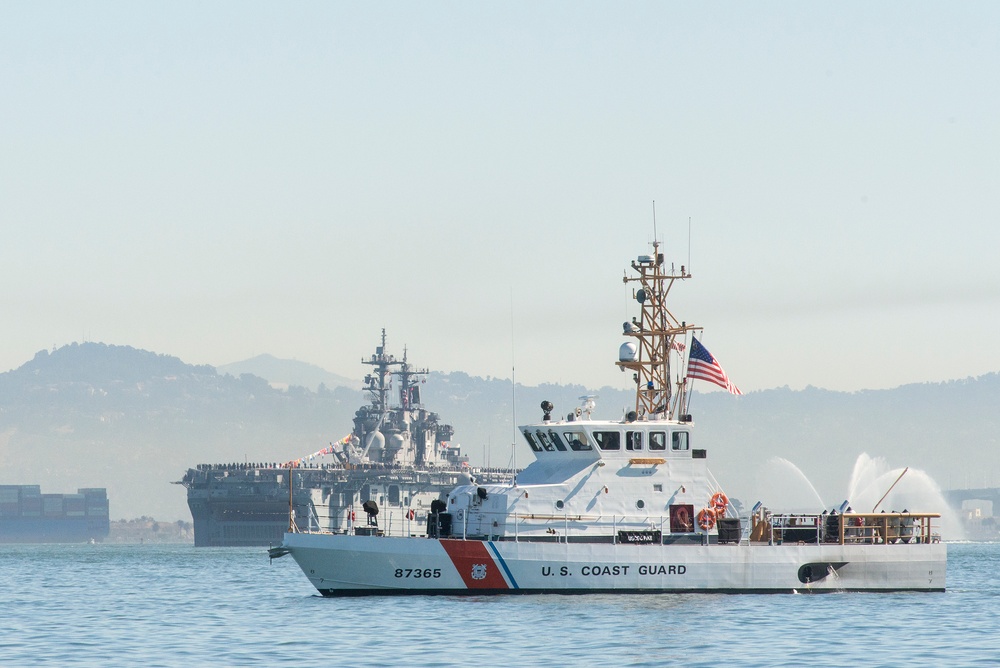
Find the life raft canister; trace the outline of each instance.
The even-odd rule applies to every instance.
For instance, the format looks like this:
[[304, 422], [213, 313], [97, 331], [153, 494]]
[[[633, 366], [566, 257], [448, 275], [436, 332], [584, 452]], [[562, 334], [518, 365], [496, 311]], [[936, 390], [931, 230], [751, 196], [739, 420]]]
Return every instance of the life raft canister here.
[[711, 498], [710, 507], [714, 509], [717, 516], [722, 517], [724, 516], [729, 504], [729, 501], [726, 495], [722, 492], [716, 492]]
[[711, 508], [703, 508], [697, 515], [698, 524], [701, 529], [708, 531], [714, 527], [716, 520], [716, 512]]

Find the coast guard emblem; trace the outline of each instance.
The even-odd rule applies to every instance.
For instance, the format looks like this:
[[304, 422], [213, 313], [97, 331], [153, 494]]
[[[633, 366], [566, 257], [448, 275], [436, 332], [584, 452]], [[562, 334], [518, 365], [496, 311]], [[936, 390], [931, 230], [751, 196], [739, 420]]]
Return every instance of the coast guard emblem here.
[[473, 564], [471, 575], [473, 579], [478, 580], [482, 580], [486, 578], [487, 574], [487, 564]]

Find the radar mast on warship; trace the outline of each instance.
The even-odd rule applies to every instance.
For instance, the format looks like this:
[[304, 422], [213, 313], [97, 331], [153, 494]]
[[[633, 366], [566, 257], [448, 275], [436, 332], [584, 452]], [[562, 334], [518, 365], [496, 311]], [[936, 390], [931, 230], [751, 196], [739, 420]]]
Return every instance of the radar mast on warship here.
[[[401, 362], [386, 352], [384, 328], [381, 344], [369, 359], [363, 359], [362, 363], [374, 367], [364, 378], [364, 390], [368, 393], [371, 404], [358, 409], [354, 421], [354, 430], [350, 437], [334, 445], [334, 454], [342, 465], [364, 465], [372, 463], [409, 466], [447, 466], [458, 467], [469, 462], [467, 457], [461, 457], [456, 448], [445, 447], [455, 432], [450, 425], [439, 423], [437, 414], [425, 410], [420, 400], [420, 387], [429, 371], [425, 369], [415, 369], [408, 363], [406, 348]], [[390, 376], [399, 378], [399, 404], [390, 409], [389, 400], [392, 390]]]
[[[201, 464], [187, 471], [180, 483], [187, 488], [188, 504], [192, 514], [196, 546], [263, 546], [280, 543], [290, 524], [313, 531], [343, 533], [371, 525], [372, 531], [388, 535], [425, 535], [432, 502], [445, 499], [450, 490], [473, 479], [503, 479], [511, 476], [474, 470], [458, 445], [451, 445], [454, 427], [440, 422], [438, 414], [425, 409], [419, 393], [429, 371], [412, 367], [404, 350], [402, 361], [387, 353], [384, 328], [380, 344], [369, 358], [360, 360], [372, 368], [363, 381], [370, 403], [356, 410], [352, 433], [314, 454], [281, 464]], [[391, 405], [394, 376], [398, 381], [398, 404]], [[315, 465], [314, 458], [329, 454], [335, 462]]]

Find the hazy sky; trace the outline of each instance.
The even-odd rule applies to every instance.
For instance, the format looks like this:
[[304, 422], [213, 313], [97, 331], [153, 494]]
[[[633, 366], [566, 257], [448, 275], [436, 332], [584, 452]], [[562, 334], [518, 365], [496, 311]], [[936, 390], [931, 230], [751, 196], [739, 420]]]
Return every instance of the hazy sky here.
[[0, 5], [0, 371], [20, 366], [41, 349], [86, 340], [144, 348], [199, 364], [225, 364], [263, 353], [306, 361], [357, 378], [384, 325], [393, 350], [435, 370], [509, 378], [513, 361], [518, 382], [629, 386], [615, 366], [622, 322], [635, 313], [621, 273], [653, 238], [652, 201], [668, 261], [690, 265], [696, 278], [676, 288], [675, 314], [705, 327], [704, 341], [744, 391], [788, 385], [853, 390], [1000, 372], [1000, 3], [555, 2], [535, 3], [131, 2], [5, 2]]

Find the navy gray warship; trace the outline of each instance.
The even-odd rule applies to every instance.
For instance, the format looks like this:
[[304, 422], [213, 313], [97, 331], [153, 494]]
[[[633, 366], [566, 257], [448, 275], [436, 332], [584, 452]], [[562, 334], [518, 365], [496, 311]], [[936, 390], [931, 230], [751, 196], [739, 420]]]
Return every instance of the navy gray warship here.
[[386, 535], [425, 535], [432, 503], [445, 500], [450, 490], [471, 480], [500, 482], [513, 476], [511, 471], [473, 469], [457, 444], [451, 444], [453, 426], [440, 422], [438, 414], [427, 410], [420, 400], [420, 386], [426, 381], [427, 369], [415, 369], [408, 361], [405, 349], [401, 361], [386, 352], [384, 329], [381, 344], [363, 364], [373, 367], [363, 381], [370, 403], [357, 409], [351, 434], [310, 456], [284, 463], [202, 464], [186, 472], [180, 483], [187, 488], [188, 505], [192, 514], [196, 546], [264, 546], [280, 543], [289, 527], [334, 533], [371, 531]]

